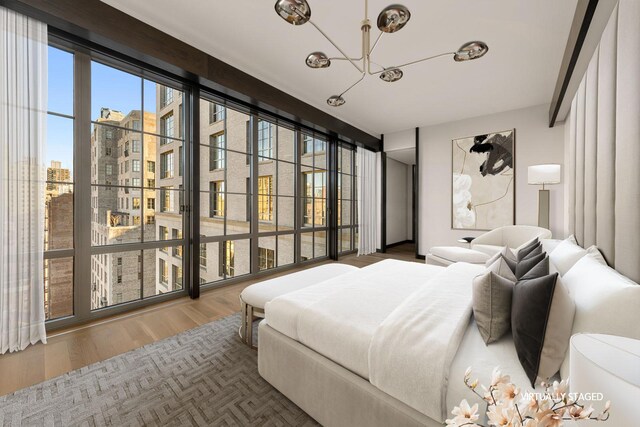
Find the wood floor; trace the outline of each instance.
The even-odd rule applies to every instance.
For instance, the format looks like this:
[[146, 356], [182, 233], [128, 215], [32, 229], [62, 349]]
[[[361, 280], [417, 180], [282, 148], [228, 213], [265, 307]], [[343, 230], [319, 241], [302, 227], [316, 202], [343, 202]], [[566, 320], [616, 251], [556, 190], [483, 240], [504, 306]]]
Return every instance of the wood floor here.
[[[254, 279], [202, 293], [201, 298], [194, 300], [186, 297], [114, 317], [67, 330], [57, 331], [51, 334], [46, 345], [39, 343], [20, 352], [0, 355], [0, 396], [126, 352], [240, 311], [239, 294], [247, 286], [258, 281]], [[375, 254], [358, 257], [351, 255], [341, 258], [340, 262], [361, 267], [389, 258], [416, 261], [413, 245], [405, 244], [390, 249], [384, 254]]]

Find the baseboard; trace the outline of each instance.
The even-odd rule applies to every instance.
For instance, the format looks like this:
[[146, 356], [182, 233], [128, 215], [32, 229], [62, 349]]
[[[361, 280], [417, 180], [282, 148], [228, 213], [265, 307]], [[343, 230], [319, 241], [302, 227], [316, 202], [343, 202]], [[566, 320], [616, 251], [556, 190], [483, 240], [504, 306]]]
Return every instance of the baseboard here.
[[409, 244], [416, 243], [412, 240], [403, 240], [405, 241], [400, 241], [395, 243], [389, 244], [387, 245], [387, 249], [391, 248], [405, 244]]

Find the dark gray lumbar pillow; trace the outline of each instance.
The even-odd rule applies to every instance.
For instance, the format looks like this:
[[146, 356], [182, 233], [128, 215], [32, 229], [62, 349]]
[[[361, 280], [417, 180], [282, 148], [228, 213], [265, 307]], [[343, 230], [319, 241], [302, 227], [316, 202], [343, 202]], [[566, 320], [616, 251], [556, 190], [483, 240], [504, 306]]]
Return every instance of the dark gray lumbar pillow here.
[[546, 256], [519, 279], [520, 280], [528, 280], [544, 276], [549, 275], [549, 257]]
[[473, 279], [472, 305], [475, 319], [480, 333], [486, 345], [496, 341], [509, 331], [511, 324], [511, 305], [514, 282], [506, 279], [497, 274], [489, 270], [483, 274], [478, 276]]
[[539, 238], [536, 238], [533, 240], [525, 246], [519, 249], [517, 253], [517, 260], [519, 261], [523, 259], [532, 251], [538, 247], [538, 245], [541, 245], [538, 239]]
[[521, 261], [516, 264], [515, 273], [516, 277], [519, 279], [526, 274], [529, 270], [535, 266], [541, 261], [543, 260], [546, 255], [544, 252], [540, 254], [526, 259]]
[[515, 347], [520, 361], [533, 387], [537, 381], [546, 381], [558, 372], [568, 348], [575, 311], [575, 306], [566, 288], [560, 279], [558, 273], [527, 280], [521, 280], [517, 282], [513, 289], [511, 315], [511, 325]]

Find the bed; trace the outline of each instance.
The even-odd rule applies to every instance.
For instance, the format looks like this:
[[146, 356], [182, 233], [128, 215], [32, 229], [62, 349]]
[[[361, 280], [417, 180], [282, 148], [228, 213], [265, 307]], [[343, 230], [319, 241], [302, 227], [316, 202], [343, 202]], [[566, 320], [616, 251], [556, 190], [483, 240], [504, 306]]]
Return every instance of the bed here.
[[510, 374], [516, 384], [527, 384], [528, 380], [520, 364], [510, 334], [490, 346], [485, 345], [471, 316], [471, 281], [484, 270], [484, 266], [460, 263], [445, 267], [391, 260], [385, 260], [362, 269], [277, 298], [267, 304], [265, 320], [260, 324], [258, 361], [260, 374], [291, 400], [322, 424], [336, 426], [442, 425], [450, 409], [462, 400], [479, 401], [464, 385], [463, 378], [465, 369], [471, 365], [482, 381], [488, 381], [494, 367], [499, 365]]

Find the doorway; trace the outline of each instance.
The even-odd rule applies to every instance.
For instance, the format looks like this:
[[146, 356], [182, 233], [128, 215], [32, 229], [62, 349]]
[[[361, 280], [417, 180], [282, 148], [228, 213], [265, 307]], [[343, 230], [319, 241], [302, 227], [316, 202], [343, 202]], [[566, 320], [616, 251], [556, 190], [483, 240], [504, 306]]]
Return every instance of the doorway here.
[[416, 152], [415, 148], [408, 148], [385, 152], [386, 203], [384, 207], [386, 224], [385, 231], [385, 251], [389, 251], [395, 248], [415, 252], [416, 232], [416, 223], [417, 183]]

